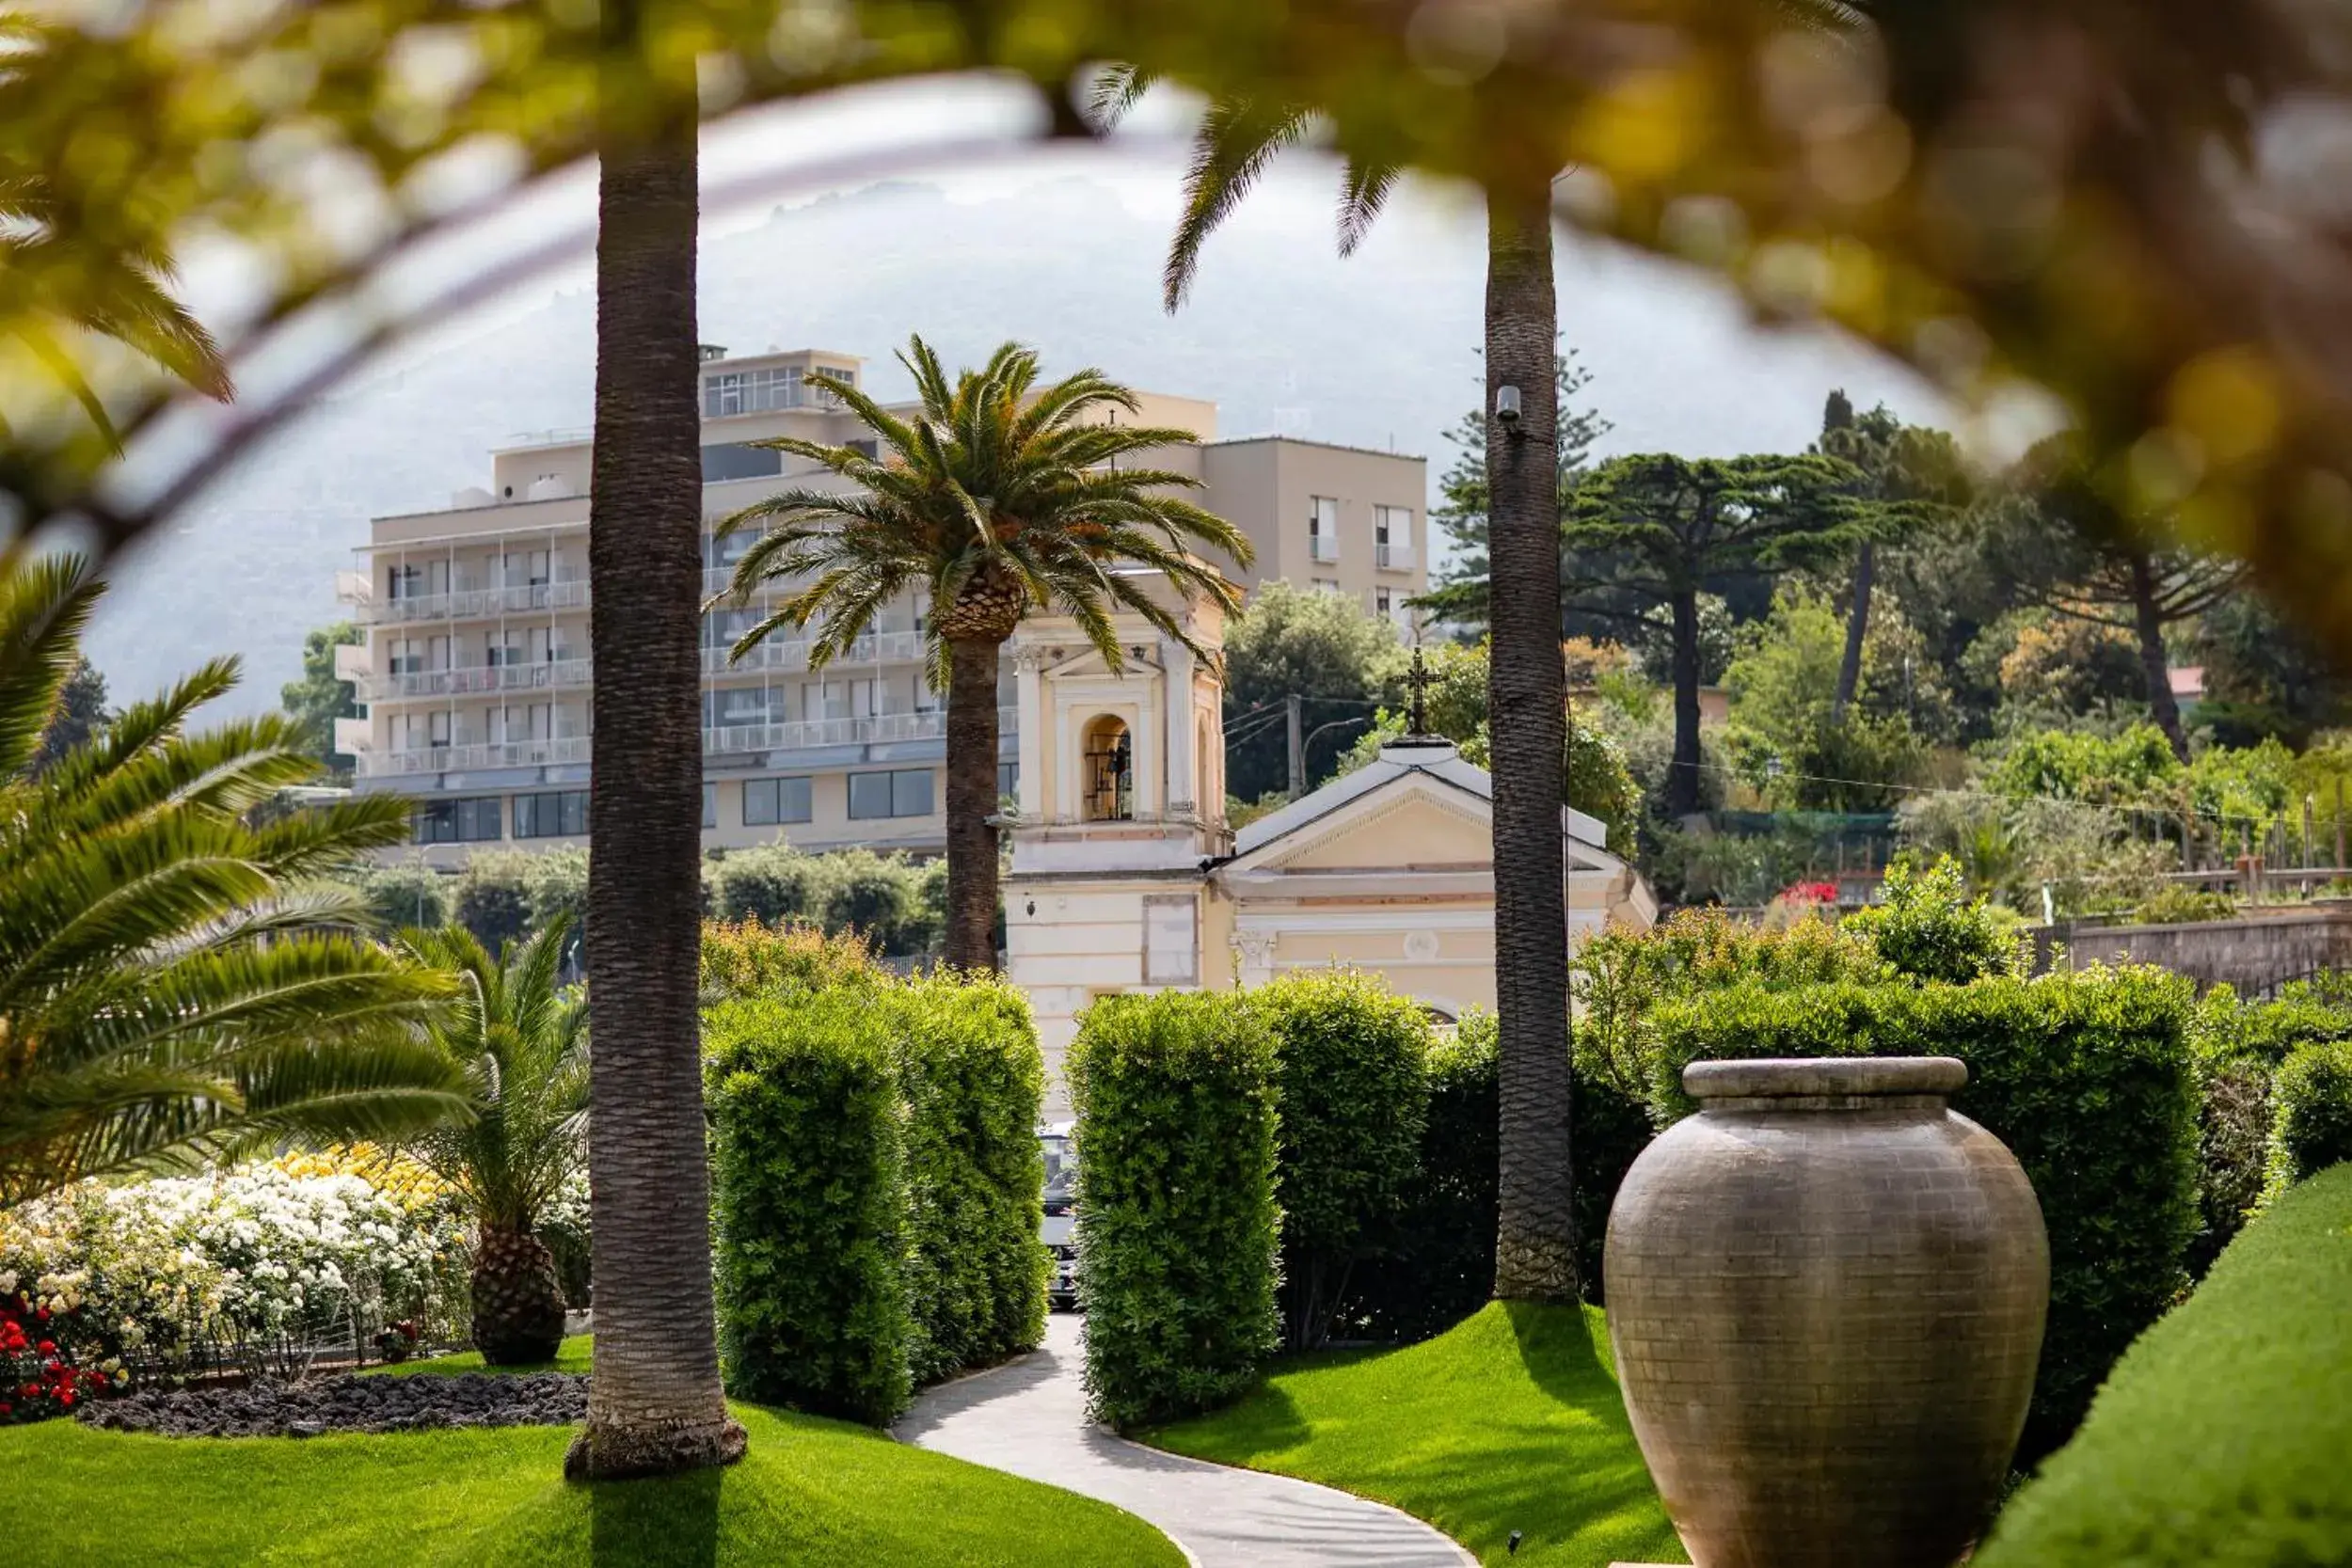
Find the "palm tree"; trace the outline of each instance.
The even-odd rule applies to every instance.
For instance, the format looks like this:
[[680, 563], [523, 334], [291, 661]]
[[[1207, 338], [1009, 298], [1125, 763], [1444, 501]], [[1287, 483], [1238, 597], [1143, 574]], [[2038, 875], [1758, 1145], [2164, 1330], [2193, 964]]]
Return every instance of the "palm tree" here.
[[[102, 213], [63, 198], [41, 151], [11, 141], [0, 115], [0, 321], [81, 405], [110, 447], [119, 445], [118, 434], [102, 402], [72, 355], [70, 341], [75, 334], [93, 334], [119, 341], [207, 396], [227, 402], [233, 388], [220, 349], [210, 334], [168, 291], [174, 266], [165, 240], [118, 206]], [[11, 79], [32, 88], [27, 64], [37, 61], [53, 29], [23, 12], [0, 13], [0, 51], [7, 53]]]
[[1123, 608], [1200, 654], [1190, 632], [1121, 565], [1152, 567], [1181, 590], [1234, 609], [1239, 595], [1223, 575], [1190, 552], [1199, 543], [1248, 564], [1253, 550], [1241, 531], [1179, 495], [1201, 482], [1173, 470], [1134, 467], [1121, 459], [1198, 439], [1191, 431], [1113, 422], [1104, 414], [1140, 412], [1136, 394], [1090, 368], [1038, 390], [1038, 356], [1011, 342], [998, 348], [983, 369], [948, 379], [931, 349], [917, 336], [898, 356], [915, 379], [923, 411], [913, 422], [895, 417], [860, 390], [812, 375], [877, 434], [884, 454], [785, 437], [756, 443], [804, 458], [860, 487], [848, 493], [796, 486], [755, 503], [725, 521], [723, 531], [761, 525], [768, 531], [739, 561], [728, 596], [740, 605], [763, 583], [790, 584], [779, 606], [734, 644], [738, 659], [778, 630], [824, 622], [809, 652], [812, 670], [841, 657], [883, 606], [920, 584], [929, 591], [932, 683], [947, 687], [947, 963], [977, 972], [995, 968], [999, 652], [1027, 610], [1054, 608], [1074, 619], [1114, 672], [1124, 667], [1112, 610]]
[[585, 958], [599, 1013], [589, 1147], [593, 1265], [597, 1290], [596, 1367], [586, 1427], [566, 1454], [565, 1474], [580, 1480], [658, 1474], [733, 1462], [745, 1451], [745, 1432], [726, 1412], [718, 1362], [699, 1047], [701, 748], [699, 674], [701, 485], [695, 304], [699, 115], [691, 40], [660, 36], [648, 0], [607, 0], [599, 7], [597, 340], [590, 507], [591, 651], [598, 673], [592, 755]]
[[458, 999], [427, 1031], [427, 1038], [462, 1072], [473, 1117], [417, 1139], [410, 1148], [422, 1164], [467, 1197], [476, 1227], [471, 1285], [473, 1342], [489, 1365], [515, 1365], [551, 1361], [562, 1341], [565, 1306], [552, 1254], [535, 1233], [543, 1212], [582, 1164], [590, 1085], [586, 1001], [562, 992], [558, 978], [570, 920], [559, 916], [518, 950], [510, 948], [497, 959], [463, 927], [405, 932], [403, 944], [421, 964], [459, 976]]
[[77, 559], [56, 558], [34, 563], [0, 562], [0, 1210], [83, 1178], [161, 1164], [186, 1166], [293, 1138], [393, 1137], [465, 1110], [457, 1076], [410, 1028], [450, 989], [441, 977], [353, 934], [369, 917], [358, 895], [326, 880], [409, 833], [405, 803], [373, 796], [261, 819], [256, 808], [316, 769], [288, 721], [273, 714], [186, 736], [189, 714], [235, 684], [234, 660], [213, 661], [157, 699], [129, 705], [103, 732], [33, 775], [28, 768], [76, 657], [80, 634], [103, 588]]
[[[1500, 1176], [1496, 1295], [1504, 1298], [1573, 1303], [1579, 1296], [1573, 1210], [1564, 841], [1558, 816], [1566, 737], [1565, 670], [1559, 656], [1560, 594], [1556, 340], [1549, 170], [1538, 166], [1512, 187], [1490, 190], [1486, 320], [1486, 453], [1491, 557], [1489, 691], [1497, 943]], [[1312, 109], [1290, 103], [1229, 100], [1211, 104], [1194, 145], [1182, 215], [1164, 271], [1165, 302], [1172, 312], [1181, 303], [1197, 270], [1201, 247], [1280, 150], [1302, 140], [1315, 120]], [[1338, 235], [1342, 254], [1353, 251], [1393, 188], [1401, 169], [1391, 162], [1349, 158], [1343, 175]], [[1116, 67], [1100, 78], [1091, 105], [1099, 121], [1113, 122], [1147, 92], [1154, 78], [1137, 68]], [[1502, 388], [1516, 388], [1516, 412], [1497, 413]]]

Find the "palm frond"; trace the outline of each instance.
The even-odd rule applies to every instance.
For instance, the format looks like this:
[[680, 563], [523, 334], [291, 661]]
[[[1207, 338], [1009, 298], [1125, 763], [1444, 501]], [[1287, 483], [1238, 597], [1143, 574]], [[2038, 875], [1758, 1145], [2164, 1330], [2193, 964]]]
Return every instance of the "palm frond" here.
[[35, 755], [78, 654], [79, 640], [103, 589], [80, 556], [54, 556], [26, 564], [0, 567], [0, 780], [24, 772]]
[[1184, 207], [1163, 272], [1164, 305], [1172, 314], [1188, 295], [1205, 240], [1235, 211], [1277, 153], [1303, 139], [1311, 119], [1311, 111], [1290, 104], [1237, 97], [1212, 103], [1198, 133], [1184, 182]]

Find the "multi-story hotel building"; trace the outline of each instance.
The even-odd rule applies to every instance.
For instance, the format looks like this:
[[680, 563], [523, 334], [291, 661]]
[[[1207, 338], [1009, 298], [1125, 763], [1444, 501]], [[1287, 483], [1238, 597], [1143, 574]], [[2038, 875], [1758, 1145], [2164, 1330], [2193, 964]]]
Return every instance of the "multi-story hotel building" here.
[[[366, 641], [338, 649], [337, 673], [354, 683], [365, 716], [337, 721], [337, 747], [356, 757], [356, 787], [413, 797], [418, 846], [444, 864], [495, 843], [544, 847], [584, 839], [593, 700], [587, 562], [589, 434], [581, 430], [523, 438], [495, 452], [491, 487], [459, 491], [448, 510], [376, 517], [358, 568], [339, 574], [339, 596], [351, 605]], [[804, 641], [775, 639], [737, 663], [727, 650], [769, 600], [713, 611], [704, 617], [702, 716], [706, 846], [749, 846], [783, 835], [810, 849], [855, 844], [929, 851], [944, 843], [944, 700], [924, 679], [923, 603], [893, 604], [849, 658], [812, 674]], [[1350, 594], [1370, 610], [1397, 617], [1426, 583], [1425, 460], [1279, 436], [1218, 441], [1213, 403], [1145, 393], [1141, 420], [1197, 433], [1197, 441], [1155, 456], [1156, 463], [1200, 478], [1200, 502], [1245, 531], [1257, 549], [1253, 566], [1221, 562], [1245, 588], [1279, 578]], [[865, 371], [859, 357], [818, 349], [734, 357], [707, 347], [702, 375], [704, 515], [710, 526], [784, 483], [837, 483], [830, 474], [751, 443], [785, 434], [834, 444], [872, 439], [842, 403], [805, 382], [810, 373], [857, 386]], [[705, 533], [705, 589], [719, 594], [752, 536]], [[1017, 705], [1007, 664], [1003, 740], [1005, 793], [1015, 794]]]

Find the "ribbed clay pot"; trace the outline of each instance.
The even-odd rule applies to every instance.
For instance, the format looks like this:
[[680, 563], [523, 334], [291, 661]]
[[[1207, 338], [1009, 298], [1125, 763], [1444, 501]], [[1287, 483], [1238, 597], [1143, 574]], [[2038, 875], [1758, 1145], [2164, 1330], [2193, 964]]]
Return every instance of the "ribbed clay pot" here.
[[1701, 1109], [1653, 1142], [1627, 1174], [1610, 1216], [1605, 1253], [1609, 1326], [1633, 1429], [1666, 1507], [1696, 1568], [1949, 1568], [1987, 1521], [2026, 1416], [2043, 1330], [2049, 1279], [2047, 1240], [2037, 1197], [2005, 1145], [1946, 1103], [1967, 1081], [1963, 1063], [1944, 1057], [1695, 1062], [1682, 1080]]

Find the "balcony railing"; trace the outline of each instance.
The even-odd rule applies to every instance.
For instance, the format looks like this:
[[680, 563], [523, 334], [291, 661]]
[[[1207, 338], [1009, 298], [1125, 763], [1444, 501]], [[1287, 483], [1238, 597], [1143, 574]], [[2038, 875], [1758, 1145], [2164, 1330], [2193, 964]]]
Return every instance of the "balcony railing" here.
[[[740, 662], [730, 662], [728, 646], [703, 649], [702, 668], [705, 674], [757, 673], [763, 671], [799, 672], [808, 669], [809, 640], [769, 640], [749, 652]], [[925, 636], [918, 631], [871, 633], [855, 641], [846, 652], [835, 659], [833, 668], [839, 669], [857, 664], [909, 662], [925, 657]]]
[[1336, 535], [1317, 533], [1310, 536], [1310, 558], [1316, 562], [1335, 562], [1339, 558], [1339, 543]]
[[366, 624], [487, 618], [507, 614], [584, 608], [589, 602], [589, 584], [584, 571], [544, 583], [467, 589], [442, 594], [356, 601], [359, 609], [358, 620]]
[[454, 695], [582, 687], [591, 682], [593, 664], [587, 657], [547, 661], [369, 675], [354, 680], [359, 700], [371, 702]]
[[[866, 717], [809, 720], [780, 723], [730, 726], [704, 730], [703, 742], [705, 756], [840, 745], [896, 742], [937, 738], [945, 735], [946, 717], [944, 709], [883, 714]], [[1018, 721], [1015, 707], [999, 708], [1000, 729], [1009, 733]]]
[[356, 759], [359, 777], [382, 777], [502, 768], [586, 763], [590, 760], [590, 736], [569, 736], [525, 741], [462, 744], [426, 749], [358, 753]]
[[1385, 570], [1408, 571], [1415, 565], [1415, 551], [1408, 544], [1381, 542], [1375, 545], [1375, 567]]

